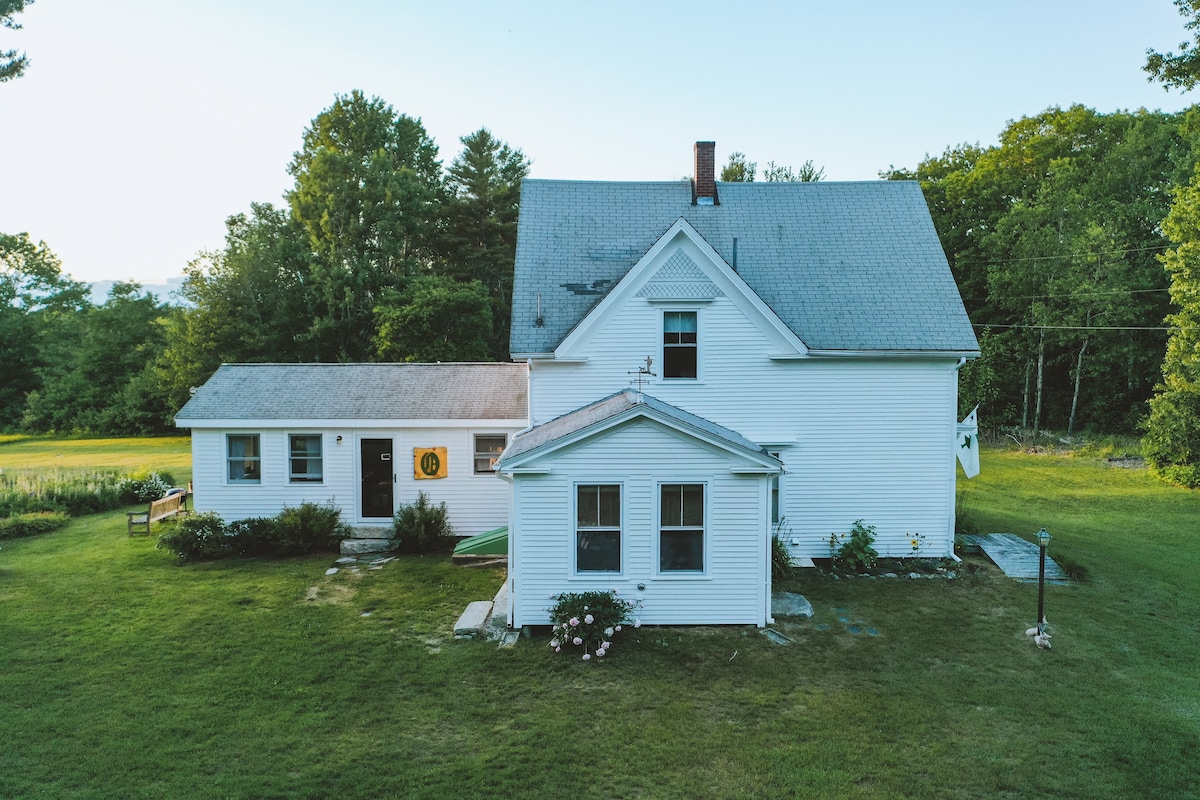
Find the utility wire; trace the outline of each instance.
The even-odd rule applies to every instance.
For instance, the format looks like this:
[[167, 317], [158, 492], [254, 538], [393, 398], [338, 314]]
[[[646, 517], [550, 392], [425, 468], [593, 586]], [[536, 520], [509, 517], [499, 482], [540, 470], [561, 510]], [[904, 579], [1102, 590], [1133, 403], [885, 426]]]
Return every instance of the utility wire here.
[[958, 266], [984, 266], [996, 264], [1012, 263], [1061, 259], [1071, 259], [1080, 257], [1138, 253], [1165, 250], [1173, 245], [1167, 244], [1146, 247], [1103, 251], [1079, 252], [1057, 255], [1036, 256], [980, 261], [955, 262]]
[[1127, 326], [1072, 326], [1056, 325], [1022, 324], [976, 323], [972, 323], [973, 327], [1019, 329], [1106, 331], [1181, 331], [1200, 330], [1200, 327], [1149, 327]]
[[[1169, 292], [1170, 288], [1156, 288], [1154, 289], [1139, 289], [1087, 292], [1083, 292], [1071, 294], [1052, 294], [1017, 296], [1009, 295], [1003, 295], [1003, 299], [1012, 300], [1037, 299], [1069, 299], [1083, 297], [1132, 294]], [[971, 301], [980, 301], [992, 299], [988, 297], [973, 297], [967, 299]]]

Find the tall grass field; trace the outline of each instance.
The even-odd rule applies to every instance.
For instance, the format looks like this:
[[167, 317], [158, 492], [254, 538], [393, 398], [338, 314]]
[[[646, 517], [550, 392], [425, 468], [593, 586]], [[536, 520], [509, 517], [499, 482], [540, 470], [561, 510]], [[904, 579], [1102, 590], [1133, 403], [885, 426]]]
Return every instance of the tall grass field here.
[[[959, 482], [963, 507], [981, 532], [1051, 533], [1050, 555], [1063, 560], [1079, 580], [1046, 589], [1053, 650], [1038, 650], [1024, 633], [1036, 616], [1037, 586], [1008, 579], [979, 556], [967, 556], [956, 579], [833, 579], [801, 569], [782, 586], [811, 600], [815, 618], [779, 618], [774, 628], [789, 641], [779, 645], [753, 627], [625, 629], [606, 658], [586, 662], [553, 654], [540, 634], [505, 650], [493, 642], [454, 639], [451, 626], [468, 602], [492, 597], [504, 572], [453, 566], [446, 557], [404, 556], [380, 569], [328, 574], [333, 556], [181, 564], [151, 538], [127, 536], [123, 510], [85, 516], [54, 532], [0, 543], [0, 798], [27, 798], [1198, 798], [1200, 793], [1200, 494], [1162, 485], [1141, 470], [1112, 468], [1102, 460], [985, 450], [980, 476]], [[0, 442], [0, 468], [56, 465], [62, 457], [75, 467], [160, 466], [186, 476], [186, 442], [12, 440]]]

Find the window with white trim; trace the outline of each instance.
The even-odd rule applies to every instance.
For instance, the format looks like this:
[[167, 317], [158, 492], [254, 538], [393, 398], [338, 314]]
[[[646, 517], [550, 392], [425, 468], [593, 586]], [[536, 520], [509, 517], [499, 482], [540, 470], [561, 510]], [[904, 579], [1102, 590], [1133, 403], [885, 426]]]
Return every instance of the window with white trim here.
[[[781, 474], [776, 474], [771, 477], [770, 490], [770, 502], [771, 522], [773, 526], [777, 526], [783, 520], [781, 501]], [[778, 459], [782, 460], [780, 451], [768, 451], [770, 455]]]
[[495, 472], [495, 465], [507, 445], [507, 434], [479, 434], [474, 436], [474, 474], [490, 474]]
[[695, 379], [698, 375], [698, 326], [697, 311], [663, 311], [663, 332], [662, 375], [664, 379]]
[[259, 434], [227, 434], [227, 474], [229, 483], [250, 483], [257, 484], [261, 482], [261, 462], [260, 439]]
[[659, 571], [663, 573], [680, 572], [703, 572], [705, 568], [705, 484], [661, 484], [660, 492]]
[[323, 467], [322, 436], [318, 434], [290, 434], [289, 439], [289, 481], [293, 483], [323, 483]]
[[576, 486], [576, 508], [575, 563], [577, 572], [621, 572], [621, 484], [581, 484]]

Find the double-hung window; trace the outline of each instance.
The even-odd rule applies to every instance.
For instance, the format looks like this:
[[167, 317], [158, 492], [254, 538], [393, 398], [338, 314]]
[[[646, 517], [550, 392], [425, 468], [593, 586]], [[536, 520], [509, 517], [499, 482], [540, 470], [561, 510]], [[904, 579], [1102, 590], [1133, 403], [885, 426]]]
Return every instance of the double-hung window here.
[[495, 472], [495, 465], [506, 446], [506, 434], [480, 434], [474, 436], [474, 474], [491, 474]]
[[621, 572], [621, 488], [619, 484], [582, 484], [576, 486], [576, 572]]
[[291, 434], [289, 438], [289, 480], [293, 483], [319, 483], [323, 481], [323, 471], [322, 438], [320, 434]]
[[661, 484], [660, 492], [659, 571], [663, 573], [686, 572], [703, 572], [705, 568], [705, 484]]
[[256, 484], [261, 482], [261, 462], [260, 439], [259, 434], [227, 434], [227, 474], [229, 483], [252, 483]]
[[664, 311], [663, 316], [663, 336], [662, 373], [664, 379], [695, 379], [698, 375], [698, 330], [697, 311]]

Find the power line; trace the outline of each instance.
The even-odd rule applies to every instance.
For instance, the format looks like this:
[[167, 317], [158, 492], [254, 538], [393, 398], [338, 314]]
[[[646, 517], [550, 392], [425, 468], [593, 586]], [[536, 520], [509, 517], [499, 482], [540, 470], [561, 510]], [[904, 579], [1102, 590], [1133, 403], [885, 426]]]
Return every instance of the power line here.
[[1035, 256], [981, 261], [969, 261], [963, 262], [955, 261], [955, 265], [966, 266], [985, 266], [998, 264], [1039, 261], [1058, 259], [1071, 259], [1080, 257], [1138, 253], [1164, 250], [1171, 246], [1170, 243], [1146, 247], [1114, 250], [1070, 253], [1058, 255]]
[[1181, 331], [1200, 330], [1200, 327], [1149, 327], [1127, 326], [1074, 326], [1056, 325], [1022, 324], [976, 323], [972, 323], [973, 327], [992, 328], [1023, 329], [1058, 330], [1104, 331]]
[[[1132, 294], [1169, 292], [1170, 288], [1157, 288], [1153, 289], [1138, 289], [1089, 292], [1083, 292], [1071, 294], [1051, 294], [1018, 296], [1008, 295], [1003, 295], [1003, 299], [1010, 300], [1039, 299], [1072, 299], [1082, 297], [1102, 296]], [[979, 301], [991, 299], [987, 296], [967, 298], [972, 301]]]

